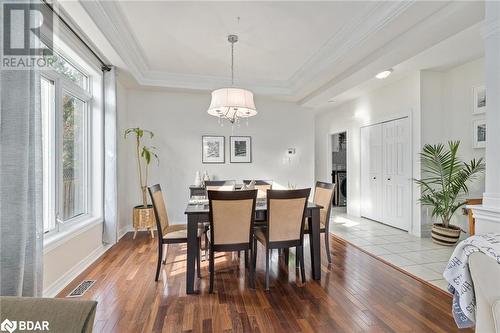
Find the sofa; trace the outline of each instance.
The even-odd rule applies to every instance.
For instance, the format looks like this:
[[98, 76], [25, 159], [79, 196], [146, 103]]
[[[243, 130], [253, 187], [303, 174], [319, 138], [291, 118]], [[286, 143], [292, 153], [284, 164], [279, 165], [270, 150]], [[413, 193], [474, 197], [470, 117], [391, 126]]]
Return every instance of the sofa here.
[[476, 333], [500, 333], [500, 265], [491, 257], [479, 252], [469, 255], [469, 267], [473, 283], [476, 300]]
[[12, 332], [20, 330], [25, 326], [27, 330], [44, 331], [48, 331], [52, 333], [92, 333], [93, 326], [97, 303], [96, 301], [82, 300], [74, 300], [50, 298], [18, 297], [2, 296], [0, 299], [0, 322], [2, 326], [2, 331], [7, 331]]

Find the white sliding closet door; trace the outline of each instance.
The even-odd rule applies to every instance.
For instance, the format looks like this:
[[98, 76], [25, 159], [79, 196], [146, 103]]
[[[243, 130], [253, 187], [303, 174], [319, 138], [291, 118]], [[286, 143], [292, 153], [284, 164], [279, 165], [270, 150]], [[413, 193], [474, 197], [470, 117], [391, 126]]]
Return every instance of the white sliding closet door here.
[[380, 207], [382, 196], [382, 128], [381, 124], [361, 128], [361, 157], [362, 155], [361, 172], [362, 177], [361, 182], [362, 193], [361, 191], [361, 212], [362, 216], [375, 220], [380, 220], [382, 216]]
[[411, 223], [411, 159], [410, 128], [408, 118], [403, 118], [362, 128], [361, 134], [361, 215], [404, 230], [409, 230]]

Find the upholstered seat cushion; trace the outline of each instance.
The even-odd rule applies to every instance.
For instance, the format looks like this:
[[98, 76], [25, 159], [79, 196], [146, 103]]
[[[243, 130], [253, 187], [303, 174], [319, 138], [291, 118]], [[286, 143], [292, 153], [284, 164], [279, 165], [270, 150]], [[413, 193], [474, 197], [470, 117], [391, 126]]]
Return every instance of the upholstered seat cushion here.
[[[187, 239], [187, 225], [185, 224], [172, 224], [174, 225], [169, 225], [166, 230], [166, 232], [163, 236], [164, 239]], [[203, 233], [203, 229], [198, 228], [198, 235], [196, 236], [200, 237]]]

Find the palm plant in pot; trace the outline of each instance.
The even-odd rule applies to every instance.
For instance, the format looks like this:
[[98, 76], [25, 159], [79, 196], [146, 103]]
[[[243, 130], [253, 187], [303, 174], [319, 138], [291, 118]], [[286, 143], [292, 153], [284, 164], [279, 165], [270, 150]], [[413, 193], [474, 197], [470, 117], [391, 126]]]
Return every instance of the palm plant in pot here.
[[142, 145], [141, 140], [146, 134], [150, 139], [154, 137], [154, 132], [137, 127], [135, 128], [130, 128], [125, 130], [124, 139], [131, 135], [135, 136], [136, 160], [140, 187], [142, 198], [142, 205], [135, 206], [133, 210], [133, 226], [135, 230], [133, 238], [135, 239], [138, 229], [145, 228], [151, 232], [151, 236], [154, 238], [153, 229], [155, 221], [154, 213], [152, 205], [148, 203], [147, 189], [148, 185], [149, 169], [151, 162], [155, 159], [158, 163], [159, 159], [158, 156], [155, 152], [155, 147]]
[[429, 144], [424, 145], [421, 157], [422, 172], [423, 178], [415, 181], [421, 188], [421, 196], [420, 201], [424, 206], [428, 206], [432, 208], [432, 217], [440, 220], [440, 223], [434, 223], [432, 229], [432, 238], [435, 243], [451, 246], [456, 244], [460, 238], [461, 228], [450, 223], [453, 216], [458, 209], [466, 204], [464, 197], [468, 192], [468, 185], [482, 173], [484, 172], [485, 166], [482, 158], [477, 160], [473, 159], [468, 163], [460, 160], [457, 155], [460, 144], [460, 141], [449, 141], [447, 147], [442, 144], [431, 145]]

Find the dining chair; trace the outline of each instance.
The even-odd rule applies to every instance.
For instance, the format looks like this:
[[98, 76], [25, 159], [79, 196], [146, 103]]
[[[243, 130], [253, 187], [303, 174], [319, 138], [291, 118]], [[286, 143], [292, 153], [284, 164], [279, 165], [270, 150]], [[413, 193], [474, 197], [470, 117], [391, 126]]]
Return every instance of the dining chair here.
[[205, 181], [205, 187], [206, 191], [212, 190], [213, 191], [232, 191], [235, 189], [236, 181], [234, 180], [216, 180], [212, 181]]
[[303, 246], [304, 222], [308, 199], [310, 192], [310, 188], [305, 189], [291, 190], [267, 190], [267, 204], [268, 220], [267, 227], [262, 227], [255, 230], [254, 235], [252, 254], [253, 264], [255, 271], [257, 252], [257, 240], [264, 245], [266, 253], [266, 264], [265, 289], [269, 291], [269, 267], [270, 253], [272, 249], [288, 249], [291, 247], [296, 247], [296, 253], [300, 263], [301, 278], [303, 283], [305, 283], [305, 276]]
[[[257, 197], [260, 198], [265, 198], [267, 189], [272, 189], [273, 184], [273, 180], [255, 180], [255, 189], [257, 189], [258, 193]], [[244, 185], [249, 185], [252, 181], [253, 180], [243, 180]]]
[[208, 191], [210, 228], [209, 235], [209, 249], [210, 293], [213, 292], [215, 269], [215, 252], [245, 251], [245, 266], [249, 266], [249, 281], [250, 287], [254, 288], [254, 277], [252, 265], [248, 265], [248, 252], [252, 249], [253, 227], [254, 221], [257, 190], [233, 191], [212, 191]]
[[[214, 191], [233, 191], [235, 190], [236, 182], [235, 180], [213, 180], [211, 181], [205, 181], [204, 186], [205, 184], [205, 195], [209, 190]], [[209, 225], [210, 227], [209, 221], [205, 221], [203, 227], [204, 227], [205, 239], [204, 243], [205, 253], [205, 261], [207, 258], [208, 239], [208, 235]]]
[[[315, 187], [313, 202], [318, 205], [323, 206], [320, 210], [320, 233], [324, 233], [324, 237], [326, 253], [329, 264], [333, 263], [332, 262], [329, 241], [330, 240], [329, 225], [332, 204], [334, 197], [336, 184], [332, 183], [321, 182], [317, 181]], [[307, 234], [310, 234], [307, 223], [306, 223], [304, 232]]]
[[[161, 262], [163, 258], [163, 245], [167, 246], [170, 244], [187, 243], [187, 224], [176, 224], [170, 225], [169, 222], [165, 203], [161, 188], [159, 183], [148, 188], [153, 205], [156, 221], [158, 236], [158, 255], [157, 268], [155, 277], [155, 281], [158, 281], [161, 266]], [[196, 260], [198, 276], [200, 278], [200, 260], [201, 238], [203, 231], [202, 229], [198, 229], [198, 243], [197, 262]], [[165, 259], [162, 263], [166, 264], [166, 250], [165, 253]]]

